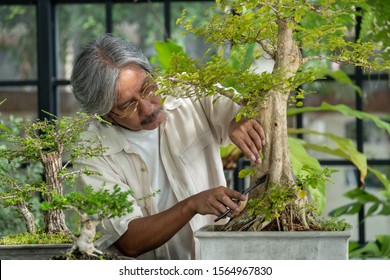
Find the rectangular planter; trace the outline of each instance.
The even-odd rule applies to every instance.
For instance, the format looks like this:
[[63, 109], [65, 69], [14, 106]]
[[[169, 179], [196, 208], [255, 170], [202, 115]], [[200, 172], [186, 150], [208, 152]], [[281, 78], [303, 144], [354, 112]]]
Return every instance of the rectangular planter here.
[[61, 256], [65, 255], [68, 250], [72, 247], [72, 244], [27, 244], [25, 245], [0, 245], [0, 259], [3, 260], [48, 260], [55, 256]]
[[344, 260], [348, 259], [348, 243], [352, 233], [352, 229], [348, 229], [344, 231], [307, 231], [285, 232], [271, 231], [249, 232], [239, 232], [215, 231], [214, 226], [210, 225], [202, 228], [195, 232], [195, 237], [200, 244], [200, 259], [217, 260], [255, 260], [332, 260]]

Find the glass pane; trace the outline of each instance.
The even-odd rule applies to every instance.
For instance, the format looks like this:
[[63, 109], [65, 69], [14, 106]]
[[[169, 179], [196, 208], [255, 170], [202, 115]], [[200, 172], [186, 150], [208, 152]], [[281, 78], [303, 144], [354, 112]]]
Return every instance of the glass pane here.
[[[314, 92], [306, 96], [305, 99], [305, 106], [309, 106], [318, 107], [324, 102], [335, 105], [336, 104], [344, 104], [351, 108], [355, 108], [355, 93], [350, 87], [341, 85], [338, 83], [329, 81], [331, 82], [317, 82], [304, 86], [305, 91]], [[303, 117], [303, 127], [307, 129], [323, 133], [331, 133], [343, 137], [350, 137], [350, 132], [349, 128], [351, 124], [355, 122], [355, 118], [346, 116], [340, 113], [331, 111], [321, 111], [317, 112], [304, 113]], [[321, 135], [316, 135], [309, 134], [304, 135], [304, 139], [313, 144], [320, 145], [325, 145], [328, 147], [337, 148], [331, 139]], [[321, 159], [339, 159], [339, 158], [320, 152], [310, 151], [310, 154]]]
[[[326, 194], [326, 205], [323, 214], [324, 217], [328, 216], [329, 212], [337, 208], [348, 204], [354, 202], [343, 195], [347, 192], [354, 189], [357, 185], [356, 173], [353, 167], [337, 166], [330, 166], [340, 171], [333, 174], [332, 178], [331, 178], [334, 184], [328, 184]], [[374, 240], [376, 235], [390, 232], [390, 216], [374, 216], [366, 219], [366, 240]], [[353, 225], [354, 229], [352, 238], [353, 242], [358, 240], [358, 229], [359, 223], [357, 214], [353, 215], [345, 215], [341, 217], [349, 223]], [[378, 185], [375, 186], [371, 183], [377, 180], [368, 176], [366, 190], [379, 198], [383, 199], [385, 198], [378, 193], [384, 189]], [[390, 171], [388, 166], [386, 175], [390, 177]], [[366, 205], [365, 210], [367, 211], [371, 205]], [[378, 169], [378, 166], [374, 167]]]
[[[390, 121], [390, 86], [388, 81], [369, 80], [363, 84], [364, 100], [364, 110], [369, 113], [373, 114], [384, 120]], [[390, 157], [390, 134], [385, 129], [377, 127], [372, 121], [367, 120], [363, 121], [364, 129], [363, 139], [364, 141], [364, 151], [368, 158], [385, 159]]]
[[318, 81], [303, 86], [304, 90], [311, 93], [311, 94], [306, 95], [304, 103], [305, 103], [305, 106], [319, 106], [322, 102], [326, 102], [330, 104], [343, 104], [347, 105], [352, 108], [356, 107], [355, 106], [355, 91], [350, 86], [331, 81]]
[[[349, 117], [342, 115], [338, 113], [326, 111], [327, 112], [305, 113], [303, 120], [303, 125], [305, 129], [311, 130], [322, 133], [330, 133], [340, 137], [346, 137], [350, 138], [348, 133], [350, 125], [355, 123], [355, 119], [353, 117]], [[336, 144], [329, 138], [324, 135], [304, 134], [304, 139], [308, 142], [320, 146], [325, 146], [334, 149], [338, 148]], [[319, 159], [337, 159], [342, 160], [342, 158], [329, 154], [312, 150], [310, 150], [309, 153]]]
[[[382, 216], [373, 216], [366, 219], [366, 224], [365, 228], [366, 232], [366, 240], [373, 241], [377, 235], [389, 234], [390, 230], [390, 217], [389, 215], [385, 216], [381, 215]], [[370, 194], [371, 193], [379, 197], [380, 197], [379, 190], [375, 189], [374, 190], [370, 190]], [[366, 207], [366, 211], [367, 211], [369, 207]], [[387, 175], [390, 176], [389, 172]], [[384, 199], [383, 195], [381, 198]]]
[[65, 4], [61, 5], [57, 5], [58, 27], [58, 38], [59, 42], [58, 47], [58, 54], [59, 60], [57, 66], [57, 77], [61, 79], [69, 79], [71, 74], [73, 63], [75, 56], [83, 45], [91, 39], [105, 32], [105, 6], [101, 4]]
[[36, 14], [34, 6], [26, 5], [21, 6], [17, 5], [6, 5], [0, 7], [0, 80], [16, 80], [37, 79], [37, 58], [36, 39], [37, 35], [36, 28]]
[[163, 3], [155, 3], [151, 2], [145, 3], [115, 4], [113, 7], [113, 33], [120, 36], [142, 49], [145, 55], [149, 58], [155, 54], [154, 43], [157, 40], [164, 40], [165, 29]]
[[364, 107], [365, 111], [372, 113], [385, 114], [390, 114], [390, 84], [388, 80], [373, 80], [369, 79], [363, 83], [364, 101]]
[[[339, 171], [332, 174], [331, 180], [335, 184], [327, 183], [326, 190], [326, 202], [324, 210], [322, 214], [323, 217], [329, 218], [329, 214], [332, 210], [352, 202], [344, 196], [344, 193], [353, 189], [357, 187], [355, 172], [353, 167], [345, 166], [330, 166], [328, 167], [336, 169]], [[353, 225], [354, 228], [352, 240], [357, 240], [358, 238], [357, 232], [358, 220], [358, 215], [348, 215], [342, 217], [347, 222]]]
[[198, 58], [202, 58], [205, 51], [209, 48], [209, 44], [206, 44], [203, 39], [194, 35], [189, 33], [184, 35], [182, 34], [185, 30], [182, 25], [177, 25], [176, 21], [181, 15], [183, 9], [186, 9], [186, 17], [191, 18], [192, 16], [196, 16], [196, 20], [193, 22], [194, 26], [198, 26], [205, 22], [205, 19], [209, 17], [212, 12], [210, 9], [214, 4], [214, 1], [206, 2], [198, 2], [200, 3], [193, 2], [189, 3], [184, 1], [182, 2], [177, 2], [171, 3], [171, 38], [177, 43], [183, 47], [187, 54], [193, 57]]
[[71, 90], [71, 86], [60, 86], [59, 89], [60, 110], [60, 115], [63, 115], [70, 116], [77, 112], [81, 111], [81, 110]]
[[12, 115], [29, 119], [35, 119], [38, 117], [37, 112], [38, 105], [37, 90], [36, 86], [27, 86], [23, 87], [4, 87], [0, 88], [0, 101], [6, 99], [4, 103], [0, 105], [1, 118], [8, 118], [8, 116]]
[[[333, 175], [332, 179], [335, 183], [327, 186], [327, 200], [325, 209], [322, 216], [327, 216], [330, 211], [342, 206], [352, 203], [356, 201], [347, 198], [343, 195], [348, 191], [353, 190], [357, 185], [357, 179], [355, 170], [352, 167], [332, 166], [340, 171]], [[390, 232], [390, 216], [372, 216], [366, 219], [366, 240], [374, 240], [376, 235]], [[383, 187], [375, 176], [369, 173], [366, 179], [366, 185], [365, 190], [371, 194], [376, 196], [378, 199], [385, 200], [385, 197], [380, 192], [384, 190]], [[357, 241], [359, 223], [357, 214], [355, 215], [345, 215], [341, 217], [350, 223], [354, 226], [353, 240]], [[372, 167], [381, 171], [389, 177], [390, 175], [390, 166], [372, 166]], [[365, 204], [366, 213], [373, 204]]]

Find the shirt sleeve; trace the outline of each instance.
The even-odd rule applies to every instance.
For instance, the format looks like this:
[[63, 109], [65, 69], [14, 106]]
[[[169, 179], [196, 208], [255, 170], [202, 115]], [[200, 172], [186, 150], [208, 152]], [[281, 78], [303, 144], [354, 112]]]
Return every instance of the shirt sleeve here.
[[234, 119], [241, 109], [241, 107], [226, 96], [220, 96], [216, 97], [210, 96], [199, 99], [203, 110], [207, 117], [210, 126], [217, 140], [220, 145], [225, 145], [231, 143], [229, 138], [228, 133], [230, 122]]
[[[110, 168], [104, 156], [77, 162], [77, 166], [81, 165], [105, 175], [99, 176], [98, 174], [84, 175], [79, 178], [77, 182], [77, 186], [79, 189], [85, 186], [90, 185], [95, 190], [102, 188], [113, 190], [114, 186], [118, 185], [122, 191], [127, 191], [131, 188], [128, 185], [123, 183], [119, 175], [114, 172], [112, 168]], [[99, 248], [103, 250], [113, 244], [122, 235], [127, 231], [129, 222], [135, 219], [143, 216], [142, 210], [133, 196], [129, 195], [129, 200], [133, 200], [133, 211], [122, 216], [108, 219], [103, 219], [101, 223], [98, 227], [98, 231], [103, 234], [105, 239], [104, 246]]]

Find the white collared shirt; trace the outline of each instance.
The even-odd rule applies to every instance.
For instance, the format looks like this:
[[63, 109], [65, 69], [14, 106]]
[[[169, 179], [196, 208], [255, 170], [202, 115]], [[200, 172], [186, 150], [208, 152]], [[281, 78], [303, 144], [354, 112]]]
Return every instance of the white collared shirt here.
[[[163, 106], [167, 116], [165, 122], [160, 125], [160, 158], [171, 188], [177, 200], [180, 201], [200, 192], [212, 188], [226, 185], [219, 147], [228, 143], [228, 130], [230, 122], [241, 109], [228, 98], [222, 96], [215, 101], [212, 97], [202, 98], [196, 101], [189, 99], [175, 99], [168, 96]], [[127, 130], [118, 126], [112, 126], [95, 122], [89, 127], [86, 137], [103, 137], [102, 145], [109, 148], [102, 157], [96, 157], [80, 162], [99, 172], [104, 176], [86, 176], [82, 178], [81, 184], [90, 184], [96, 188], [105, 183], [105, 188], [111, 189], [116, 183], [124, 190], [133, 189], [134, 211], [119, 218], [104, 220], [99, 228], [108, 237], [99, 249], [105, 249], [110, 246], [127, 230], [129, 222], [136, 218], [159, 213], [158, 199], [153, 196], [147, 199], [141, 199], [151, 194], [153, 190], [147, 163], [142, 157], [142, 151], [128, 141], [125, 135]], [[140, 259], [172, 259], [167, 243], [162, 246], [138, 257]], [[195, 215], [190, 222], [192, 232], [207, 224], [212, 224], [215, 217], [210, 215]], [[187, 255], [195, 258], [198, 247], [193, 239], [187, 241], [192, 244], [192, 250]], [[184, 247], [179, 249], [187, 251]]]

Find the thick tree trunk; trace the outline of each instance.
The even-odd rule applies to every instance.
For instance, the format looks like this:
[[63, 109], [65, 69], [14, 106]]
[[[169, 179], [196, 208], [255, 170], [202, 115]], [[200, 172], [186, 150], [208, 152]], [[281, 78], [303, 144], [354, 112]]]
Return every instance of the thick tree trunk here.
[[[271, 209], [260, 214], [252, 213], [248, 206], [236, 217], [224, 226], [224, 230], [238, 231], [253, 230], [262, 230], [266, 228], [273, 231], [275, 227], [279, 230], [294, 230], [299, 227], [295, 224], [303, 224], [305, 229], [307, 226], [305, 215], [305, 210], [300, 210], [305, 202], [296, 195], [296, 190], [290, 160], [290, 155], [288, 143], [287, 124], [287, 107], [289, 95], [289, 91], [282, 88], [278, 91], [270, 91], [265, 108], [259, 111], [257, 119], [262, 126], [266, 134], [266, 144], [263, 150], [264, 158], [262, 164], [255, 166], [255, 175], [251, 183], [263, 174], [269, 174], [269, 178], [268, 182], [250, 193], [249, 199], [260, 199], [259, 208]], [[300, 51], [297, 46], [293, 38], [293, 30], [289, 28], [287, 22], [277, 20], [278, 28], [278, 42], [275, 60], [274, 74], [285, 77], [285, 81], [296, 73], [302, 62]], [[286, 205], [278, 208], [273, 206], [277, 200], [282, 201], [280, 196], [271, 198], [272, 188], [283, 190], [284, 188], [289, 190], [291, 198]]]
[[[294, 188], [294, 180], [290, 160], [290, 155], [288, 143], [286, 110], [288, 95], [281, 92], [272, 92], [267, 102], [266, 108], [260, 112], [257, 118], [266, 133], [266, 144], [263, 150], [264, 157], [262, 163], [254, 167], [255, 169], [255, 176], [251, 179], [252, 183], [259, 177], [264, 174], [270, 175], [266, 183], [250, 192], [249, 199], [253, 199], [262, 197], [264, 207], [272, 204], [269, 194], [271, 192], [272, 187], [279, 188], [280, 185], [290, 189]], [[229, 221], [223, 230], [233, 231], [260, 230], [266, 227], [270, 221], [265, 219], [265, 215], [256, 215], [250, 214], [250, 208], [246, 206], [240, 215]]]
[[256, 178], [262, 174], [269, 174], [269, 181], [278, 184], [285, 183], [292, 184], [293, 180], [291, 169], [290, 157], [287, 134], [287, 118], [286, 114], [287, 98], [288, 98], [287, 94], [279, 92], [272, 92], [267, 102], [267, 107], [259, 113], [257, 119], [262, 126], [266, 133], [266, 144], [263, 151], [264, 158], [262, 164], [255, 167], [258, 174], [256, 174]]
[[[50, 202], [53, 200], [51, 195], [53, 192], [61, 195], [63, 194], [62, 183], [59, 179], [58, 175], [62, 167], [62, 158], [58, 152], [52, 152], [41, 155], [45, 171], [46, 183], [48, 189], [44, 196], [45, 201]], [[44, 216], [45, 232], [48, 233], [65, 232], [69, 232], [65, 222], [65, 216], [63, 211], [55, 209], [56, 210], [49, 210], [44, 212]]]
[[[258, 116], [258, 120], [266, 132], [266, 143], [263, 165], [256, 167], [260, 174], [268, 173], [270, 177], [269, 181], [278, 185], [283, 184], [291, 185], [293, 182], [293, 178], [290, 161], [290, 156], [288, 143], [287, 124], [287, 108], [289, 96], [289, 90], [282, 90], [280, 91], [271, 91], [264, 110], [259, 111]], [[278, 19], [278, 42], [273, 75], [281, 75], [287, 79], [295, 75], [302, 63], [300, 51], [293, 38], [293, 30], [288, 27], [288, 23]]]

